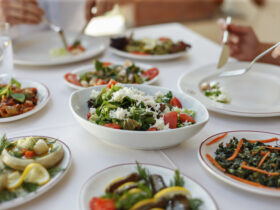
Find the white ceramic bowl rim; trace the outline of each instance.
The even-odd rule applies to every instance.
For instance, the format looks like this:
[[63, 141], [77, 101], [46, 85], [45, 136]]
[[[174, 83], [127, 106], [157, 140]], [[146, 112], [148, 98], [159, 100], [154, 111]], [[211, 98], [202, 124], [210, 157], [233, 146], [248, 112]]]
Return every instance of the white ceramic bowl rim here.
[[[137, 166], [136, 165], [135, 163], [124, 163], [120, 164], [116, 164], [105, 168], [95, 173], [89, 177], [83, 185], [81, 189], [79, 194], [80, 194], [79, 203], [80, 209], [82, 206], [81, 201], [82, 191], [90, 180], [94, 177], [103, 172], [112, 168], [123, 166], [128, 166], [133, 165]], [[196, 184], [200, 186], [208, 195], [213, 201], [214, 204], [217, 210], [219, 209], [218, 205], [216, 201], [205, 187], [200, 184], [197, 181], [181, 172], [179, 173]], [[140, 165], [147, 166], [152, 166], [167, 169], [174, 172], [174, 169], [165, 166], [157, 165], [159, 164], [144, 163], [140, 163]]]
[[[81, 91], [89, 90], [97, 88], [103, 88], [107, 86], [108, 85], [99, 85], [101, 86], [90, 87], [90, 88], [78, 90], [72, 93], [72, 94], [70, 97], [70, 102], [71, 106], [70, 107], [75, 114], [77, 116], [83, 120], [87, 122], [85, 123], [92, 125], [92, 124], [111, 131], [113, 132], [136, 133], [134, 134], [141, 133], [150, 133], [152, 134], [160, 132], [162, 133], [167, 132], [175, 132], [179, 130], [187, 129], [191, 127], [195, 127], [208, 121], [209, 119], [209, 114], [207, 110], [203, 104], [199, 101], [191, 96], [181, 93], [166, 88], [158, 87], [159, 88], [166, 91], [170, 91], [179, 95], [182, 95], [183, 97], [187, 97], [186, 96], [190, 98], [198, 104], [199, 104], [204, 111], [206, 115], [206, 119], [203, 121], [193, 124], [192, 125], [174, 129], [161, 130], [155, 131], [139, 131], [118, 129], [114, 129], [110, 128], [100, 125], [95, 124], [89, 121], [77, 114], [75, 110], [72, 108], [72, 104], [71, 102], [74, 95]], [[141, 87], [149, 87], [149, 85], [142, 85], [126, 84], [121, 84], [124, 86], [128, 85], [129, 86]]]

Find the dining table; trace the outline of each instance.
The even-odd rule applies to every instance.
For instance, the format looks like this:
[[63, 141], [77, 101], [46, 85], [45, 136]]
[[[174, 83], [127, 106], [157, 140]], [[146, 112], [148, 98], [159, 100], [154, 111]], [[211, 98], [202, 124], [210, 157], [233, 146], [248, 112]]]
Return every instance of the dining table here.
[[[65, 74], [79, 67], [92, 63], [92, 59], [74, 64], [44, 67], [15, 66], [14, 72], [16, 78], [39, 81], [46, 85], [51, 93], [51, 100], [41, 111], [29, 117], [17, 121], [0, 124], [0, 134], [5, 134], [9, 137], [32, 135], [50, 136], [61, 140], [69, 146], [72, 154], [72, 161], [71, 168], [63, 179], [54, 187], [39, 197], [15, 208], [19, 210], [62, 210], [79, 209], [79, 197], [82, 186], [92, 175], [103, 169], [117, 164], [138, 162], [143, 163], [149, 163], [180, 170], [184, 174], [192, 178], [203, 186], [210, 193], [217, 203], [218, 209], [225, 210], [247, 210], [251, 209], [258, 210], [278, 210], [280, 205], [279, 198], [266, 196], [247, 192], [229, 185], [219, 180], [205, 170], [199, 161], [198, 154], [199, 146], [207, 137], [220, 132], [236, 130], [247, 130], [266, 131], [279, 133], [280, 127], [279, 117], [270, 117], [262, 118], [230, 116], [209, 111], [210, 117], [206, 126], [195, 136], [174, 147], [160, 150], [135, 150], [108, 144], [86, 132], [73, 117], [69, 107], [69, 99], [74, 90], [66, 85], [64, 79]], [[209, 64], [217, 63], [221, 49], [219, 45], [196, 33], [179, 23], [167, 23], [156, 25], [134, 28], [134, 34], [143, 37], [156, 37], [167, 36], [177, 40], [183, 40], [192, 46], [185, 56], [174, 60], [166, 61], [135, 61], [141, 63], [146, 63], [158, 67], [160, 71], [159, 78], [156, 85], [178, 91], [177, 84], [178, 80], [182, 74], [193, 71], [197, 68]], [[123, 62], [124, 59], [113, 54], [109, 49], [96, 58], [103, 61], [116, 62]]]

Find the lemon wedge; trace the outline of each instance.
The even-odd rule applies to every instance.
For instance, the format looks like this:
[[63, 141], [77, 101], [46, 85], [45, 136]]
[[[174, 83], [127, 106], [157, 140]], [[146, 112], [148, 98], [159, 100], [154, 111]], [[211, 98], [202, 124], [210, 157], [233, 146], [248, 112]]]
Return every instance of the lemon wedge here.
[[121, 191], [122, 190], [130, 187], [134, 185], [136, 183], [134, 182], [127, 182], [117, 188], [117, 190]]
[[153, 204], [156, 202], [156, 199], [152, 198], [148, 198], [150, 199], [145, 199], [140, 201], [133, 205], [133, 208], [132, 206], [131, 210], [135, 210], [148, 205]]
[[154, 197], [157, 200], [166, 199], [170, 199], [177, 195], [188, 196], [190, 195], [190, 193], [186, 188], [182, 187], [174, 186], [176, 187], [169, 187], [162, 190], [155, 194]]
[[41, 164], [37, 163], [30, 163], [25, 169], [21, 175], [19, 171], [17, 171], [13, 172], [8, 175], [8, 184], [7, 188], [10, 190], [16, 189], [16, 188], [20, 187], [23, 182], [24, 181], [34, 183], [41, 185], [43, 185], [47, 183], [50, 179], [50, 176], [47, 170]]
[[43, 185], [45, 184], [50, 180], [50, 176], [48, 172], [45, 167], [38, 163], [30, 163], [25, 169], [22, 175], [24, 181], [39, 184], [39, 185]]
[[121, 180], [125, 178], [122, 176], [120, 177], [119, 177], [110, 182], [108, 186], [106, 186], [105, 190], [106, 188], [106, 192], [111, 186], [112, 185]]
[[11, 190], [18, 188], [22, 184], [23, 180], [21, 179], [21, 175], [19, 171], [15, 171], [9, 174], [8, 175], [8, 182], [7, 187], [10, 191]]

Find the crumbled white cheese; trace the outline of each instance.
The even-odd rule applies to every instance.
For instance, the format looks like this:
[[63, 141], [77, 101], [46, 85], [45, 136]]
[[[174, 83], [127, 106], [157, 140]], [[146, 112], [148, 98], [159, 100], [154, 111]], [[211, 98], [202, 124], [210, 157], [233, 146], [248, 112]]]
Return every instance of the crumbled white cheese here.
[[90, 110], [89, 111], [91, 115], [95, 114], [96, 112], [96, 108], [90, 108]]
[[151, 127], [155, 127], [159, 130], [165, 130], [169, 129], [169, 123], [165, 125], [164, 122], [164, 120], [162, 116], [161, 118], [157, 119], [156, 120], [155, 124]]
[[140, 91], [136, 89], [132, 88], [123, 87], [123, 88], [117, 91], [112, 94], [112, 98], [111, 101], [117, 101], [117, 102], [122, 100], [123, 98], [127, 96], [128, 97], [135, 100], [141, 100], [144, 96], [144, 92]]
[[110, 113], [110, 117], [113, 118], [121, 120], [123, 120], [129, 116], [130, 114], [130, 112], [129, 112], [125, 109], [118, 107], [117, 110], [111, 110]]
[[118, 75], [120, 76], [124, 76], [126, 74], [126, 70], [125, 69], [121, 69], [123, 70], [119, 71]]
[[87, 87], [88, 85], [87, 81], [83, 80], [82, 79], [81, 84], [82, 86]]
[[158, 91], [156, 94], [156, 97], [163, 97], [164, 96], [162, 92]]
[[100, 93], [100, 92], [93, 89], [91, 93], [91, 98], [93, 99], [97, 98], [97, 97]]
[[165, 109], [163, 112], [164, 114], [170, 112], [171, 111], [169, 107], [168, 107], [166, 104]]

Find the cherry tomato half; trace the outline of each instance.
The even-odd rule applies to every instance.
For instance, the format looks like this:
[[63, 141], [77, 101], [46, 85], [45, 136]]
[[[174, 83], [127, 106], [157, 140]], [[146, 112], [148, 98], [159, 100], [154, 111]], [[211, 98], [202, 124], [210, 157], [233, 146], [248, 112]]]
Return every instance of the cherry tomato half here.
[[116, 85], [118, 83], [114, 80], [112, 78], [108, 84], [108, 86], [109, 90], [112, 86], [112, 85]]
[[175, 111], [171, 111], [173, 112], [169, 112], [165, 114], [164, 115], [164, 121], [165, 125], [169, 123], [169, 128], [172, 129], [176, 128], [177, 126], [177, 112]]
[[174, 97], [170, 100], [170, 104], [173, 106], [180, 108], [182, 108], [182, 104], [181, 103], [177, 97]]
[[112, 65], [112, 63], [108, 62], [102, 62], [102, 67], [107, 67]]
[[159, 40], [162, 41], [166, 41], [170, 40], [170, 38], [164, 37], [160, 37]]
[[148, 54], [149, 53], [139, 52], [133, 51], [135, 52], [131, 52], [131, 54], [140, 55], [150, 55]]
[[193, 117], [191, 117], [191, 116], [184, 113], [180, 113], [179, 117], [181, 122], [183, 123], [187, 121], [190, 122], [195, 123], [195, 119], [194, 121]]
[[144, 72], [143, 75], [144, 76], [149, 77], [150, 80], [157, 76], [159, 73], [159, 72], [158, 68], [154, 68], [156, 67], [149, 69]]
[[97, 198], [95, 197], [91, 199], [90, 204], [90, 209], [93, 210], [115, 210], [115, 205], [113, 200], [104, 198]]
[[79, 80], [78, 79], [76, 74], [68, 73], [66, 74], [65, 74], [64, 78], [69, 82], [76, 85], [81, 86], [81, 84]]
[[25, 149], [24, 154], [27, 159], [30, 159], [34, 157], [35, 156], [35, 152], [34, 151], [26, 150]]
[[120, 129], [120, 125], [113, 123], [110, 123], [102, 125], [109, 128], [117, 129]]
[[147, 130], [148, 131], [157, 131], [157, 128], [155, 127], [153, 127]]

